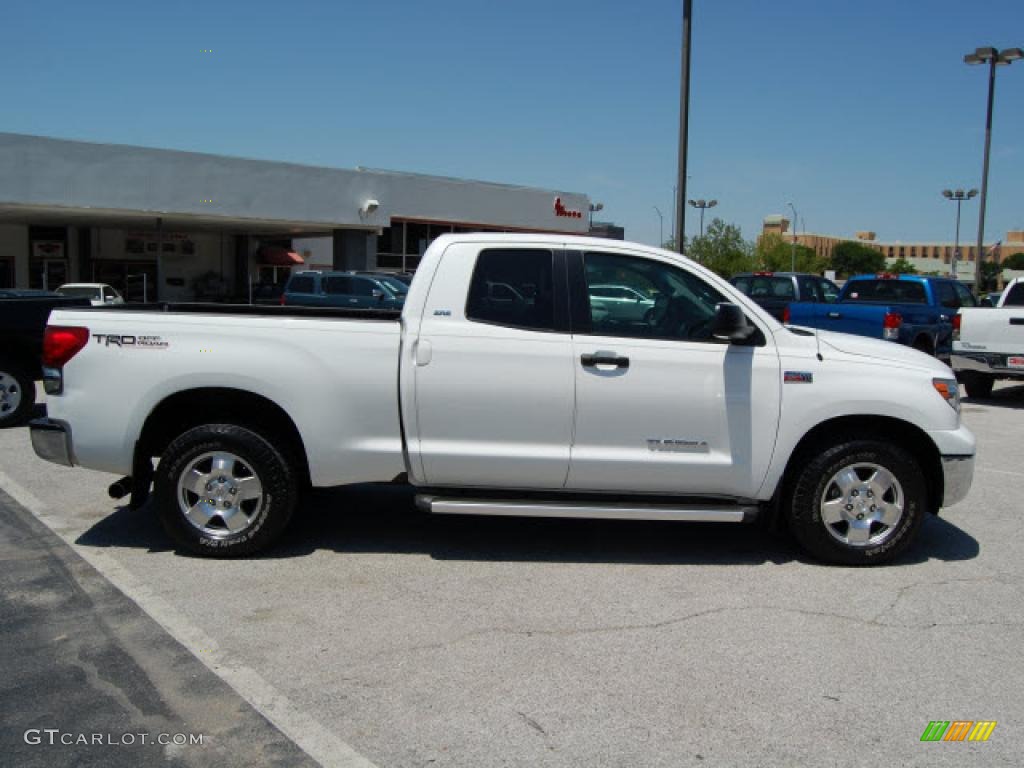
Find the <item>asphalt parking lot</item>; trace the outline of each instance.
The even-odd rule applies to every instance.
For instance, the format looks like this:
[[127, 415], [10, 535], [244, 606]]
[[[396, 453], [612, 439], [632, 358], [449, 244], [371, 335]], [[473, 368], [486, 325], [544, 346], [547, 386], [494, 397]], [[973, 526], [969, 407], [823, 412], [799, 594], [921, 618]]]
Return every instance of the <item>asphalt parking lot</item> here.
[[[0, 488], [32, 512], [294, 743], [323, 764], [397, 766], [736, 765], [1019, 765], [1024, 749], [1024, 608], [1020, 596], [1024, 580], [1024, 461], [1024, 386], [1001, 385], [989, 400], [964, 402], [964, 419], [980, 439], [977, 473], [968, 499], [926, 523], [914, 548], [894, 566], [864, 569], [834, 568], [807, 561], [789, 540], [752, 527], [645, 523], [428, 517], [413, 510], [406, 491], [374, 488], [316, 492], [281, 546], [260, 559], [213, 562], [171, 552], [152, 514], [120, 507], [105, 495], [112, 476], [46, 464], [33, 455], [25, 428], [0, 431]], [[920, 736], [931, 720], [996, 720], [998, 725], [986, 743], [921, 743]], [[21, 739], [5, 712], [3, 740]], [[27, 697], [18, 711], [46, 705]]]

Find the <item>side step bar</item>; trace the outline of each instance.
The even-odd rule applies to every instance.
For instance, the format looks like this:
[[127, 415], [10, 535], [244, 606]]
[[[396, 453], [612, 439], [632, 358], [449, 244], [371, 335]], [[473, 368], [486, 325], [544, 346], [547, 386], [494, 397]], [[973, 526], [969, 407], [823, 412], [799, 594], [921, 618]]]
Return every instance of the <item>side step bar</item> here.
[[755, 520], [759, 510], [757, 505], [721, 504], [650, 504], [553, 501], [493, 499], [480, 499], [426, 495], [418, 495], [415, 502], [420, 509], [436, 514], [451, 514], [505, 516], [639, 520], [662, 520], [696, 522], [723, 522], [740, 523]]

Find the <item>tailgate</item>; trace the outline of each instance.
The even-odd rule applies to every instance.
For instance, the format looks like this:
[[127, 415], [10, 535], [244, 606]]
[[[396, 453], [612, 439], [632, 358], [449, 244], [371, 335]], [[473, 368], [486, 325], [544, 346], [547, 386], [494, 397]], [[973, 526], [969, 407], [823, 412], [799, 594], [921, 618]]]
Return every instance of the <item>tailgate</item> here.
[[[1024, 306], [1010, 308], [974, 308], [961, 310], [961, 322], [960, 347], [965, 351], [981, 351], [1009, 357], [1024, 358]], [[1010, 360], [1005, 362], [1003, 367], [1024, 369], [1024, 360], [1019, 361]]]
[[818, 327], [824, 330], [847, 333], [874, 338], [882, 338], [884, 318], [889, 311], [889, 307], [884, 305], [847, 303], [836, 303], [823, 306], [821, 321]]

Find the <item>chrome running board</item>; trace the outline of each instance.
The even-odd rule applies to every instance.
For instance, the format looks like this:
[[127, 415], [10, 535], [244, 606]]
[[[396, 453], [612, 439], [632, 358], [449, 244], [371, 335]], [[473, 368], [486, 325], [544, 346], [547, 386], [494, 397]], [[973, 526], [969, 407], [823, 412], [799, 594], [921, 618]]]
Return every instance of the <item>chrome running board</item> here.
[[522, 500], [446, 497], [422, 494], [416, 496], [417, 507], [434, 514], [569, 518], [684, 521], [689, 522], [724, 522], [739, 523], [753, 520], [759, 511], [757, 505], [724, 504], [720, 505], [702, 504], [662, 504], [616, 503]]

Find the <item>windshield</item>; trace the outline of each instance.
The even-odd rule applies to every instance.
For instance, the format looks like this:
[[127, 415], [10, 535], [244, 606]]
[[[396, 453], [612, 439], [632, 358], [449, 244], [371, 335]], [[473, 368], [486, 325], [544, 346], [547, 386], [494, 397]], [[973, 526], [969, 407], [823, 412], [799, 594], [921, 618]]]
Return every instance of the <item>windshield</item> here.
[[753, 299], [787, 299], [791, 300], [795, 298], [795, 293], [792, 278], [786, 277], [762, 276], [757, 275], [753, 276], [736, 278], [733, 283], [737, 289]]
[[396, 278], [389, 276], [378, 276], [377, 280], [386, 286], [395, 294], [404, 295], [408, 292], [408, 286], [404, 283]]
[[63, 286], [57, 290], [62, 295], [70, 297], [83, 297], [96, 300], [101, 299], [101, 289], [97, 287], [83, 286]]
[[927, 304], [927, 297], [923, 282], [889, 279], [878, 279], [876, 280], [858, 280], [847, 284], [847, 290], [844, 299], [851, 302], [891, 303], [910, 303]]

